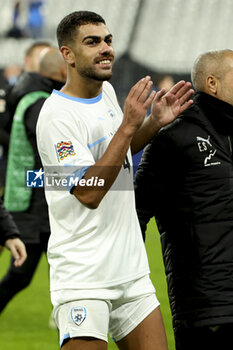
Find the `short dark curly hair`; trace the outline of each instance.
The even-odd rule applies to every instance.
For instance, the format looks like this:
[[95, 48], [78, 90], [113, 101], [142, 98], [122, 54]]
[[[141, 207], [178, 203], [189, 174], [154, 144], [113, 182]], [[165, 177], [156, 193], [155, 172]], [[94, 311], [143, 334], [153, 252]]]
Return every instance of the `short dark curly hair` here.
[[57, 28], [57, 39], [59, 48], [64, 45], [68, 45], [74, 42], [76, 36], [78, 27], [87, 24], [96, 24], [101, 23], [105, 24], [105, 20], [99, 15], [93, 12], [89, 11], [76, 11], [72, 13], [71, 13], [62, 19]]

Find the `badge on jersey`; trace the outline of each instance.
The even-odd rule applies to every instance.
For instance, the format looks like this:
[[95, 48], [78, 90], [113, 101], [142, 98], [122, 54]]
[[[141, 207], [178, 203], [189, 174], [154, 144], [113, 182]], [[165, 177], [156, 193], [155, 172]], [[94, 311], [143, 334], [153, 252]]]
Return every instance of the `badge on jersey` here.
[[74, 150], [74, 149], [73, 145], [71, 141], [62, 141], [56, 144], [56, 150], [58, 155], [59, 161], [61, 161], [65, 159], [66, 157], [71, 156], [75, 156], [76, 154]]
[[87, 312], [85, 307], [80, 306], [72, 308], [71, 313], [71, 317], [73, 321], [76, 325], [80, 326], [86, 318]]

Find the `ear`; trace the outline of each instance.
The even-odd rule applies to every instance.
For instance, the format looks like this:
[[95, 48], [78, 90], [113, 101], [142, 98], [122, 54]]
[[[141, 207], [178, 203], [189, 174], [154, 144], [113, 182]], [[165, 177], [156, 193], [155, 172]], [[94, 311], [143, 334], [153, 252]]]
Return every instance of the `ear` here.
[[75, 56], [72, 50], [67, 46], [62, 46], [61, 49], [60, 49], [64, 59], [69, 65], [73, 65], [74, 64], [74, 60]]
[[214, 75], [208, 75], [206, 79], [206, 89], [207, 91], [205, 92], [212, 94], [212, 95], [216, 95], [217, 93], [220, 82], [219, 81]]

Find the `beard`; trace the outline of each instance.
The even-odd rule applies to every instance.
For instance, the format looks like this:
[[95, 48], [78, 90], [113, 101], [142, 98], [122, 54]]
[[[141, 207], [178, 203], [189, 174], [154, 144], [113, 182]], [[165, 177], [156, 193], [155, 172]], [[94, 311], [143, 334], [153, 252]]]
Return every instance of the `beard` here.
[[112, 76], [113, 75], [112, 70], [108, 70], [100, 72], [95, 71], [95, 69], [91, 67], [81, 67], [83, 68], [77, 67], [77, 71], [82, 77], [91, 79], [97, 81], [103, 81], [110, 80]]

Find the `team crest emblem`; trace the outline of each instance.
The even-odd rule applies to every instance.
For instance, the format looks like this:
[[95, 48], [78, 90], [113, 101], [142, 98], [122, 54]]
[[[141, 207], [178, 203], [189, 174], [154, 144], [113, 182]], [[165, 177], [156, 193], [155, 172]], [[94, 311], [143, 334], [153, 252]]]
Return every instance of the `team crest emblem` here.
[[109, 109], [108, 112], [109, 117], [113, 118], [115, 115], [112, 109]]
[[86, 318], [87, 312], [86, 313], [86, 309], [85, 307], [77, 306], [79, 307], [72, 308], [71, 313], [71, 317], [74, 323], [79, 326], [83, 323]]

